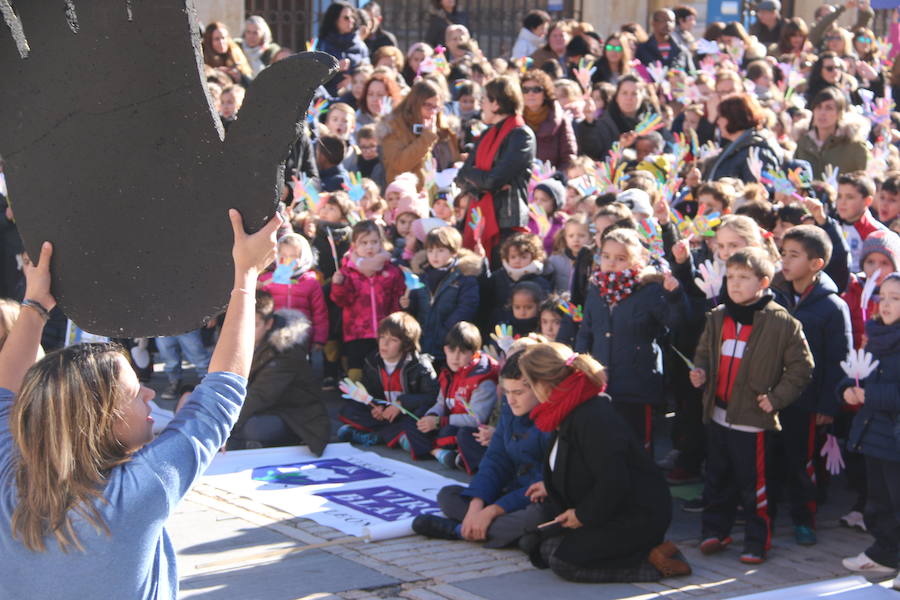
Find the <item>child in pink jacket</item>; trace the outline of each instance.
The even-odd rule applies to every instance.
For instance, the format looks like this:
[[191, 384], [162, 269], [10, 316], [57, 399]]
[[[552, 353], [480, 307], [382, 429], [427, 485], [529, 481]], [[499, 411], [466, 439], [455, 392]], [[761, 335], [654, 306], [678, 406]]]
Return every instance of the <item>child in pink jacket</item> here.
[[276, 265], [274, 270], [265, 272], [259, 276], [257, 287], [270, 293], [273, 298], [275, 311], [286, 308], [300, 310], [312, 324], [312, 349], [321, 350], [327, 340], [329, 326], [328, 313], [323, 290], [313, 267], [315, 262], [309, 242], [301, 234], [289, 233], [279, 239], [277, 245]]
[[342, 309], [344, 353], [347, 358], [348, 376], [355, 381], [360, 380], [366, 356], [377, 350], [377, 325], [384, 317], [400, 309], [399, 299], [405, 292], [405, 280], [401, 270], [389, 262], [389, 255], [384, 249], [383, 235], [380, 227], [373, 220], [365, 220], [354, 225], [351, 234], [351, 250], [343, 258], [341, 268], [332, 278], [331, 299]]

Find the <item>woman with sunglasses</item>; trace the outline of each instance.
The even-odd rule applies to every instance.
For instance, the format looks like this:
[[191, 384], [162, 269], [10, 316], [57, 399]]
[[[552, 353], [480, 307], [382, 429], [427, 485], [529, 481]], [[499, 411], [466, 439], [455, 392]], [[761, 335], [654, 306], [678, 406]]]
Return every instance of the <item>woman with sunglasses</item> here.
[[630, 42], [623, 39], [623, 34], [613, 33], [606, 39], [601, 57], [597, 61], [595, 65], [597, 69], [592, 79], [593, 82], [606, 82], [615, 85], [621, 76], [631, 72], [632, 51]]
[[858, 27], [854, 29], [852, 38], [853, 48], [857, 58], [854, 62], [852, 74], [858, 79], [859, 87], [870, 90], [875, 96], [880, 97], [884, 96], [885, 84], [885, 76], [880, 67], [881, 61], [880, 49], [875, 42], [875, 35], [870, 29], [863, 27]]
[[347, 2], [340, 0], [332, 3], [325, 11], [319, 28], [318, 43], [318, 50], [333, 55], [339, 62], [340, 72], [324, 86], [330, 94], [335, 95], [345, 78], [350, 72], [361, 64], [369, 62], [369, 50], [358, 33], [360, 21], [356, 9]]
[[847, 71], [847, 63], [832, 51], [826, 51], [819, 56], [811, 71], [808, 86], [805, 94], [808, 105], [824, 87], [834, 86], [844, 93], [848, 102], [856, 105], [857, 101], [851, 102], [851, 94], [857, 89], [857, 82]]
[[537, 140], [536, 158], [542, 162], [547, 161], [557, 169], [564, 170], [571, 165], [577, 154], [577, 147], [572, 122], [556, 99], [555, 89], [549, 75], [537, 68], [527, 72], [523, 77], [521, 83], [524, 101], [524, 120], [534, 133]]

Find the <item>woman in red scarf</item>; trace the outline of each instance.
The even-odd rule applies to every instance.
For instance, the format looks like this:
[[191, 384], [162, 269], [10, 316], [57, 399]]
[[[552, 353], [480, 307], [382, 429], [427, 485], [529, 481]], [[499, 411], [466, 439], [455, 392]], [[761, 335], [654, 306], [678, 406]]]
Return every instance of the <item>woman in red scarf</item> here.
[[500, 260], [496, 255], [501, 241], [516, 231], [526, 232], [529, 218], [527, 205], [528, 189], [536, 146], [535, 137], [522, 118], [523, 101], [519, 85], [506, 77], [498, 77], [485, 84], [482, 106], [482, 120], [491, 126], [476, 140], [476, 146], [460, 170], [456, 180], [461, 189], [470, 195], [463, 246], [473, 251], [480, 242], [491, 261], [492, 268], [499, 268]]
[[651, 581], [692, 572], [673, 543], [663, 541], [671, 519], [671, 496], [663, 476], [628, 426], [611, 406], [609, 397], [603, 394], [606, 381], [603, 367], [589, 355], [573, 353], [567, 345], [552, 343], [529, 346], [519, 360], [520, 369], [541, 403], [530, 414], [538, 429], [553, 432], [549, 453], [545, 461], [543, 481], [532, 486], [527, 492], [534, 502], [547, 499], [562, 512], [535, 533], [522, 538], [520, 544], [537, 567], [551, 569], [562, 578], [579, 582]]

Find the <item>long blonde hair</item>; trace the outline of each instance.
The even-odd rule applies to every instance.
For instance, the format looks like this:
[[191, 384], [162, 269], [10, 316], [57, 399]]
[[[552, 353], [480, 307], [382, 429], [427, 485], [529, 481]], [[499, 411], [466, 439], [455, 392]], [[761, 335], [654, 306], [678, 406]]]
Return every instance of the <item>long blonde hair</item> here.
[[716, 230], [725, 228], [730, 230], [743, 239], [748, 246], [760, 248], [764, 250], [769, 254], [769, 258], [776, 264], [781, 261], [781, 256], [776, 245], [767, 232], [758, 225], [750, 216], [730, 214], [722, 217], [721, 223]]
[[0, 350], [5, 343], [6, 339], [19, 315], [20, 309], [19, 303], [13, 300], [4, 298], [0, 298]]
[[519, 359], [519, 366], [526, 379], [532, 387], [539, 382], [555, 387], [577, 370], [582, 372], [596, 385], [602, 387], [606, 385], [607, 377], [603, 366], [589, 354], [575, 354], [570, 347], [560, 343], [553, 342], [549, 343], [532, 344], [526, 347]]
[[119, 381], [121, 364], [116, 356], [126, 356], [121, 347], [113, 344], [82, 344], [55, 351], [33, 365], [26, 374], [10, 417], [10, 427], [17, 450], [15, 469], [18, 500], [12, 518], [12, 532], [30, 551], [41, 552], [46, 548], [45, 537], [52, 534], [64, 553], [72, 546], [83, 551], [73, 525], [73, 512], [99, 531], [111, 534], [95, 503], [101, 499], [109, 470], [129, 460], [129, 451], [114, 435], [113, 428], [122, 417], [121, 409], [127, 400]]

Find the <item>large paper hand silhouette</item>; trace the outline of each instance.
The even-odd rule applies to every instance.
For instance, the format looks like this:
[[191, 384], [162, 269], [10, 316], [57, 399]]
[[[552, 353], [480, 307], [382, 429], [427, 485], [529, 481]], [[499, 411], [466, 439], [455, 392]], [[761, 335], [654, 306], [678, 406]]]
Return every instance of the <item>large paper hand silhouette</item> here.
[[15, 0], [0, 0], [0, 7], [9, 29], [0, 24], [0, 149], [5, 160], [10, 198], [28, 251], [35, 257], [43, 240], [54, 242], [53, 291], [63, 310], [82, 328], [95, 334], [138, 337], [175, 334], [196, 328], [226, 305], [232, 280], [230, 248], [233, 241], [226, 209], [238, 208], [249, 230], [258, 229], [274, 212], [282, 179], [279, 167], [296, 137], [315, 88], [337, 71], [337, 61], [324, 53], [302, 53], [264, 69], [250, 87], [239, 116], [223, 142], [222, 127], [209, 102], [200, 71], [201, 63], [193, 0]]

